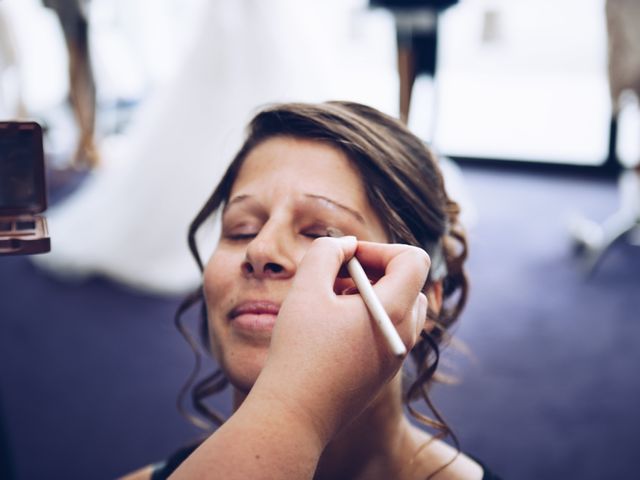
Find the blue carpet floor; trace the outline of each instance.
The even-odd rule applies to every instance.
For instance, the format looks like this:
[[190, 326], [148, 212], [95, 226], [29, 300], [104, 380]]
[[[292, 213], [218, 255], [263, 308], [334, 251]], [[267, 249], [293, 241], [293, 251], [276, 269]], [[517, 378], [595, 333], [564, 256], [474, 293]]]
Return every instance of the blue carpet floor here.
[[[637, 477], [636, 437], [640, 432], [640, 383], [634, 373], [640, 363], [640, 248], [620, 242], [608, 253], [591, 279], [584, 276], [572, 252], [565, 225], [572, 209], [599, 220], [615, 209], [617, 201], [614, 181], [465, 168], [464, 174], [478, 211], [478, 222], [470, 232], [472, 295], [456, 332], [472, 355], [451, 354], [446, 357], [461, 382], [455, 386], [434, 386], [433, 398], [460, 438], [463, 449], [479, 457], [506, 479], [624, 479]], [[82, 284], [60, 283], [37, 270], [25, 257], [0, 258], [0, 434], [4, 431], [15, 479], [109, 479], [161, 458], [199, 433], [178, 415], [174, 399], [192, 364], [191, 352], [173, 327], [172, 318], [179, 298], [162, 298], [136, 293], [99, 277]], [[227, 399], [218, 402], [225, 409]]]

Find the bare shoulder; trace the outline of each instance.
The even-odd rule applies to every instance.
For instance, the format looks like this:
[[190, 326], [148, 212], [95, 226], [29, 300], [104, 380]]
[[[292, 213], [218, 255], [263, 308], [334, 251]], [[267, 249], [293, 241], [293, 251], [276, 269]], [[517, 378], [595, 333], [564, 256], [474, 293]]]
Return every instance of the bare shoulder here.
[[482, 480], [484, 473], [482, 466], [466, 454], [459, 452], [454, 448], [445, 442], [434, 438], [417, 428], [417, 436], [424, 447], [419, 454], [424, 465], [428, 465], [427, 469], [429, 473], [433, 473], [433, 465], [447, 466], [433, 476], [433, 480]]
[[[455, 460], [440, 473], [435, 476], [434, 479], [441, 480], [481, 480], [484, 475], [484, 471], [481, 465], [471, 458], [463, 453], [459, 453]], [[455, 456], [455, 450], [453, 454]]]
[[117, 480], [150, 480], [153, 472], [153, 466], [150, 465], [123, 476]]

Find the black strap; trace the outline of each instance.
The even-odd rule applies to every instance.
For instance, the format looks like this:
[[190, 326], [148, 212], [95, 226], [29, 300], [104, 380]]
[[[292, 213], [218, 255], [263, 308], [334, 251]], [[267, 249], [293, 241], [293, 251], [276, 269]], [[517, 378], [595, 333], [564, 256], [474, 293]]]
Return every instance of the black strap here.
[[173, 454], [165, 461], [155, 465], [151, 476], [151, 480], [166, 480], [180, 465], [200, 444], [194, 444], [181, 449]]

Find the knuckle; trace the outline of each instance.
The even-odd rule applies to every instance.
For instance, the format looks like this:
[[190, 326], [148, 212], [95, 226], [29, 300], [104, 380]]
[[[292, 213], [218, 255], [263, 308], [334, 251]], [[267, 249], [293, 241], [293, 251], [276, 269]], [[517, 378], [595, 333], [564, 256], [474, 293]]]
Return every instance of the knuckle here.
[[412, 259], [412, 264], [416, 265], [416, 267], [422, 271], [426, 271], [430, 268], [431, 264], [431, 260], [429, 254], [423, 249], [419, 247], [415, 246], [408, 246], [408, 253]]
[[421, 248], [415, 247], [416, 249], [416, 254], [421, 264], [425, 269], [429, 268], [431, 264], [431, 260], [429, 255], [428, 254], [425, 250]]

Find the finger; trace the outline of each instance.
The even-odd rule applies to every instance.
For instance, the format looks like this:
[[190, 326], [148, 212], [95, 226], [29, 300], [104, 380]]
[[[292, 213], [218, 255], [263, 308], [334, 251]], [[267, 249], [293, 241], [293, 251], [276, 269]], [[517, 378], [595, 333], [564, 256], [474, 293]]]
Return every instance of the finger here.
[[421, 291], [416, 297], [411, 309], [401, 323], [407, 323], [407, 328], [401, 330], [406, 330], [406, 334], [404, 340], [408, 350], [411, 350], [417, 341], [425, 324], [426, 316], [426, 297]]
[[417, 312], [415, 321], [416, 335], [416, 341], [422, 331], [425, 327], [427, 321], [428, 303], [428, 299], [424, 293], [420, 292], [416, 300]]
[[403, 244], [392, 244], [364, 241], [358, 241], [358, 247], [356, 252], [356, 256], [361, 263], [368, 270], [384, 273], [392, 259], [402, 253], [404, 253], [408, 250], [418, 250], [424, 252], [422, 249], [411, 245]]
[[357, 247], [357, 239], [351, 235], [338, 238], [323, 237], [315, 240], [305, 254], [298, 267], [294, 283], [294, 287], [306, 289], [315, 289], [325, 287], [333, 291], [333, 287], [339, 272], [344, 262], [353, 256]]
[[414, 304], [418, 294], [423, 288], [427, 278], [430, 264], [429, 258], [425, 251], [416, 247], [401, 245], [376, 244], [365, 242], [359, 242], [356, 257], [367, 267], [384, 268], [385, 274], [375, 283], [374, 288], [389, 315], [395, 323], [402, 321]]

